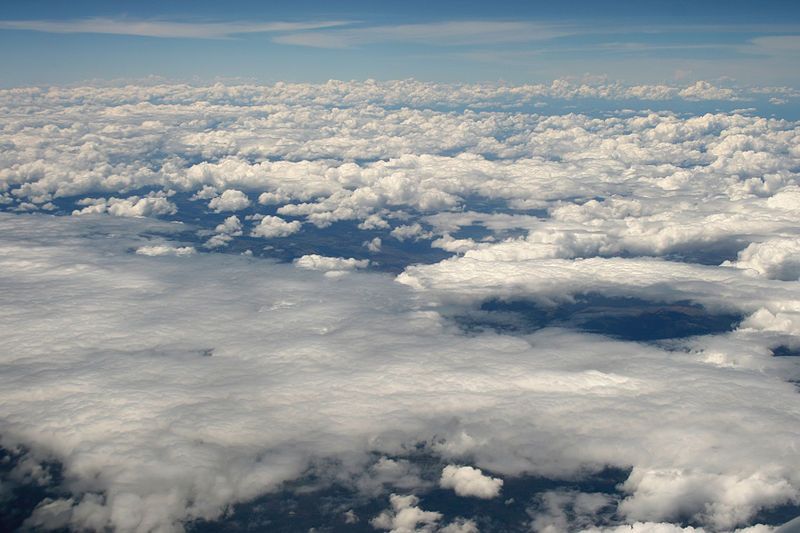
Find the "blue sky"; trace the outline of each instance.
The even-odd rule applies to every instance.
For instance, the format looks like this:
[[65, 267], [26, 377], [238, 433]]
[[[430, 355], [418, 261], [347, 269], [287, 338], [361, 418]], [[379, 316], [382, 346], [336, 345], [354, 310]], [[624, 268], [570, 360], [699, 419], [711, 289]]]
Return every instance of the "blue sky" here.
[[256, 81], [323, 81], [329, 79], [386, 79], [413, 78], [438, 81], [482, 81], [539, 82], [561, 77], [603, 76], [631, 83], [687, 83], [700, 78], [749, 85], [800, 85], [800, 3], [788, 1], [757, 2], [585, 2], [333, 2], [302, 0], [291, 2], [208, 2], [144, 1], [140, 2], [54, 1], [4, 2], [0, 9], [0, 80], [3, 87], [157, 76], [175, 80], [207, 82], [222, 78], [238, 78]]

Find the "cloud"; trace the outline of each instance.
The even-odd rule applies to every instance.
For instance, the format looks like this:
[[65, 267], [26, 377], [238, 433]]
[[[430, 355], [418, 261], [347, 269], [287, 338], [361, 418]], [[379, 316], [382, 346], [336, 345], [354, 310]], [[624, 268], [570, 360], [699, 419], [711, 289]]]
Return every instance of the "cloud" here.
[[369, 267], [370, 260], [358, 260], [353, 258], [327, 257], [315, 254], [309, 255], [305, 255], [294, 260], [294, 264], [298, 267], [303, 269], [329, 272], [336, 271], [345, 271]]
[[[52, 460], [63, 465], [63, 485], [54, 501], [42, 502], [30, 524], [65, 524], [77, 529], [176, 530], [189, 520], [219, 518], [226, 508], [295, 482], [305, 491], [307, 475], [324, 463], [327, 477], [346, 481], [369, 498], [411, 493], [421, 500], [386, 512], [390, 529], [400, 512], [451, 515], [449, 509], [425, 510], [424, 500], [440, 479], [420, 466], [418, 452], [488, 487], [522, 474], [571, 481], [610, 466], [630, 470], [630, 476], [594, 515], [600, 496], [554, 489], [530, 516], [556, 528], [580, 515], [582, 527], [672, 527], [680, 521], [722, 531], [752, 523], [760, 510], [800, 501], [797, 461], [797, 358], [772, 356], [779, 346], [797, 347], [800, 336], [800, 297], [792, 254], [799, 236], [798, 123], [739, 111], [682, 115], [665, 110], [537, 115], [528, 106], [539, 99], [656, 99], [722, 97], [717, 85], [631, 87], [603, 81], [520, 85], [428, 83], [409, 81], [193, 87], [176, 85], [1, 90], [0, 210], [0, 337], [3, 446], [26, 448], [26, 466]], [[582, 304], [586, 293], [674, 308], [699, 317], [740, 316], [743, 322], [717, 333], [648, 344], [580, 333], [569, 320], [531, 332], [464, 332], [453, 317], [477, 314], [485, 301], [533, 301], [544, 314]], [[220, 194], [259, 200], [246, 219], [193, 214]], [[188, 236], [221, 253], [238, 238], [279, 237], [248, 257], [222, 253], [179, 254]], [[796, 98], [791, 90], [729, 88], [737, 98], [760, 94]], [[391, 276], [358, 256], [370, 251], [393, 263]], [[455, 255], [443, 261], [431, 257], [422, 236]], [[439, 519], [429, 528], [472, 527]], [[296, 264], [278, 264], [256, 256], [271, 255]]]
[[145, 197], [133, 196], [126, 198], [120, 198], [112, 197], [108, 199], [102, 198], [88, 198], [78, 201], [77, 205], [85, 207], [73, 211], [72, 215], [87, 215], [107, 213], [114, 216], [127, 217], [135, 217], [168, 215], [175, 214], [177, 210], [176, 206], [167, 199], [167, 193], [150, 193]]
[[726, 261], [723, 265], [749, 270], [765, 277], [787, 281], [797, 281], [800, 277], [800, 239], [794, 238], [781, 238], [758, 243], [752, 243], [746, 248], [738, 253], [738, 259], [732, 262]]
[[550, 490], [537, 495], [532, 506], [528, 509], [528, 513], [532, 516], [531, 527], [534, 531], [545, 533], [559, 533], [565, 531], [586, 531], [596, 524], [608, 519], [609, 511], [615, 508], [614, 497], [601, 493], [586, 493], [577, 491], [559, 490]]
[[0, 29], [11, 30], [22, 30], [53, 33], [86, 33], [128, 35], [163, 38], [225, 39], [237, 35], [252, 33], [265, 33], [288, 32], [326, 28], [348, 24], [344, 21], [286, 22], [251, 22], [241, 21], [219, 22], [183, 22], [155, 20], [102, 18], [93, 18], [55, 21], [51, 20], [0, 20]]
[[441, 513], [430, 511], [424, 511], [416, 506], [420, 499], [412, 495], [402, 496], [393, 493], [390, 497], [392, 510], [383, 512], [371, 520], [370, 524], [377, 529], [390, 530], [394, 533], [431, 532], [436, 529], [436, 524], [442, 517]]
[[331, 31], [313, 31], [301, 33], [291, 33], [274, 37], [273, 41], [278, 43], [323, 48], [341, 48], [385, 42], [415, 43], [442, 46], [464, 46], [527, 42], [546, 40], [568, 35], [576, 30], [563, 25], [547, 24], [519, 21], [478, 21], [448, 21], [429, 23], [360, 27]]
[[772, 55], [794, 55], [800, 52], [800, 35], [770, 35], [753, 38], [748, 43], [753, 47], [747, 46], [743, 48], [747, 51], [753, 53]]
[[377, 253], [381, 251], [382, 243], [382, 239], [379, 237], [374, 237], [373, 239], [364, 242], [363, 245], [365, 247], [372, 253]]
[[196, 250], [192, 246], [177, 247], [169, 245], [154, 245], [150, 246], [142, 246], [136, 249], [136, 253], [140, 255], [153, 256], [161, 256], [170, 255], [183, 256], [195, 254]]
[[282, 218], [274, 216], [265, 216], [252, 230], [251, 235], [257, 237], [269, 238], [286, 237], [300, 231], [302, 223], [298, 221], [287, 222]]
[[240, 220], [236, 215], [231, 215], [215, 227], [211, 236], [203, 246], [207, 248], [212, 249], [228, 246], [233, 239], [243, 234], [243, 228]]
[[694, 84], [681, 90], [679, 93], [680, 96], [689, 100], [729, 100], [733, 98], [735, 93], [732, 89], [716, 87], [709, 83], [704, 81], [699, 81]]
[[404, 225], [394, 228], [390, 233], [391, 236], [400, 241], [411, 240], [417, 240], [429, 238], [433, 235], [429, 232], [425, 231], [421, 225], [416, 222], [410, 225]]
[[[634, 465], [619, 511], [631, 519], [672, 520], [685, 514], [718, 528], [731, 528], [763, 507], [797, 500], [800, 485], [790, 447], [797, 438], [796, 415], [785, 407], [796, 400], [796, 390], [783, 380], [791, 367], [759, 348], [775, 339], [753, 330], [707, 341], [677, 351], [560, 330], [543, 331], [523, 339], [499, 335], [465, 336], [445, 326], [443, 316], [389, 276], [359, 272], [333, 280], [291, 266], [220, 254], [151, 258], [127, 252], [149, 245], [154, 232], [182, 232], [180, 225], [139, 219], [0, 214], [1, 282], [7, 316], [0, 328], [6, 370], [0, 379], [4, 445], [26, 445], [35, 458], [61, 461], [68, 497], [53, 506], [62, 522], [79, 529], [92, 523], [121, 529], [174, 528], [184, 519], [217, 517], [230, 503], [248, 500], [302, 475], [312, 458], [393, 453], [425, 441], [430, 452], [454, 463], [469, 455], [476, 466], [507, 476], [531, 471], [543, 476], [570, 476], [601, 465]], [[746, 307], [753, 295], [778, 302], [796, 298], [776, 281], [728, 277], [707, 290], [731, 294], [731, 303]], [[643, 276], [680, 287], [680, 278], [659, 278], [653, 261], [623, 276], [634, 284]], [[387, 462], [378, 469], [386, 479], [413, 479], [413, 468]], [[471, 481], [497, 488], [499, 483], [471, 470]], [[704, 281], [715, 267], [696, 270], [680, 271]], [[341, 468], [356, 477], [364, 464], [340, 462]], [[730, 363], [722, 365], [708, 355], [721, 351]], [[386, 523], [393, 527], [399, 511], [392, 511]], [[590, 275], [602, 287], [603, 276]]]
[[382, 512], [377, 516], [370, 520], [370, 525], [377, 529], [388, 530], [393, 533], [478, 533], [478, 528], [474, 521], [457, 518], [450, 523], [442, 527], [438, 524], [443, 517], [442, 513], [423, 510], [418, 506], [420, 499], [413, 495], [406, 495], [390, 494], [391, 509]]
[[491, 499], [499, 496], [503, 484], [503, 480], [499, 478], [494, 478], [484, 475], [481, 470], [468, 466], [462, 466], [448, 465], [443, 469], [439, 483], [442, 488], [453, 489], [457, 495], [465, 497], [474, 497], [484, 499]]
[[220, 195], [212, 198], [209, 202], [208, 207], [218, 213], [226, 211], [237, 211], [245, 209], [252, 204], [246, 194], [238, 190], [232, 189], [227, 189]]

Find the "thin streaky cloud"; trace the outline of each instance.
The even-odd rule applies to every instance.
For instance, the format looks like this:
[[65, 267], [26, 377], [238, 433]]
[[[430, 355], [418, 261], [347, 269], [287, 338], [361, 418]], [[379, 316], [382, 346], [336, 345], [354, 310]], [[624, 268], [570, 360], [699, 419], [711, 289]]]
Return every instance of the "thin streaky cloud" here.
[[401, 42], [419, 44], [447, 46], [483, 45], [537, 41], [561, 37], [577, 33], [576, 29], [565, 25], [549, 24], [521, 21], [479, 21], [449, 21], [429, 23], [375, 26], [285, 34], [276, 37], [272, 40], [277, 43], [322, 48], [348, 48], [361, 45], [385, 42]]
[[163, 38], [180, 38], [225, 39], [239, 34], [256, 33], [289, 32], [327, 28], [349, 24], [347, 21], [283, 22], [246, 22], [242, 21], [222, 22], [179, 22], [159, 20], [134, 20], [107, 18], [90, 18], [62, 21], [40, 20], [10, 20], [0, 21], [0, 29], [13, 30], [24, 30], [41, 32], [66, 34], [83, 33], [128, 35]]

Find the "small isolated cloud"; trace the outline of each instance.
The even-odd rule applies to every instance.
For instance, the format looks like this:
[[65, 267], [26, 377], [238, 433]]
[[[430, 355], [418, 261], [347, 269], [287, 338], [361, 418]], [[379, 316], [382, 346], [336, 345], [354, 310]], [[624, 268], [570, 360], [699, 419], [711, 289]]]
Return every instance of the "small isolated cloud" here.
[[371, 240], [363, 242], [363, 246], [373, 253], [377, 253], [381, 251], [382, 245], [382, 241], [380, 237], [376, 237]]
[[233, 239], [235, 237], [241, 236], [243, 233], [241, 221], [237, 216], [231, 215], [215, 227], [214, 232], [210, 239], [204, 244], [204, 247], [209, 248], [218, 248], [227, 246]]
[[282, 218], [275, 216], [265, 216], [256, 227], [252, 230], [251, 235], [257, 237], [270, 238], [285, 237], [300, 231], [302, 224], [298, 221], [287, 222]]
[[328, 257], [315, 254], [301, 256], [293, 261], [297, 267], [309, 270], [323, 271], [327, 272], [332, 271], [345, 271], [369, 267], [370, 260], [358, 260], [354, 258]]
[[251, 203], [247, 195], [241, 191], [233, 189], [229, 189], [224, 191], [221, 195], [211, 199], [208, 205], [213, 210], [218, 213], [226, 211], [238, 211], [249, 207]]
[[196, 253], [196, 248], [189, 246], [181, 247], [177, 247], [169, 245], [153, 245], [151, 246], [143, 246], [136, 249], [136, 254], [148, 256], [164, 256], [168, 255], [183, 256], [191, 255]]
[[457, 495], [465, 497], [474, 497], [484, 499], [491, 499], [497, 497], [500, 493], [503, 484], [503, 480], [499, 478], [494, 478], [484, 475], [480, 469], [468, 466], [464, 466], [448, 465], [443, 469], [440, 480], [440, 485], [442, 488], [453, 489]]
[[413, 495], [406, 495], [390, 494], [390, 500], [391, 508], [382, 512], [369, 522], [375, 529], [388, 530], [392, 533], [478, 533], [478, 527], [474, 521], [458, 517], [451, 522], [443, 526], [439, 526], [439, 522], [443, 517], [442, 513], [433, 511], [426, 511], [419, 507], [419, 498]]
[[377, 529], [389, 530], [394, 533], [429, 532], [435, 531], [437, 524], [443, 515], [439, 512], [425, 511], [418, 507], [419, 498], [413, 495], [404, 496], [391, 493], [390, 498], [391, 509], [384, 511], [370, 521], [371, 525]]
[[422, 226], [418, 223], [412, 223], [414, 224], [398, 226], [390, 232], [390, 235], [400, 241], [413, 239], [414, 240], [427, 239], [431, 237], [432, 233], [424, 230]]

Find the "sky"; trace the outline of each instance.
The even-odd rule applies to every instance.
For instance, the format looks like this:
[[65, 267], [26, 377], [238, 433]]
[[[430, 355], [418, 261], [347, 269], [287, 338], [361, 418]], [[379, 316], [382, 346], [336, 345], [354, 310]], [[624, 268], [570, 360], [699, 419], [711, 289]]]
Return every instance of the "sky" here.
[[536, 2], [316, 2], [203, 2], [72, 2], [50, 1], [4, 2], [0, 8], [1, 85], [6, 86], [75, 83], [88, 80], [136, 79], [154, 76], [177, 81], [208, 82], [221, 79], [238, 79], [265, 82], [411, 78], [434, 81], [505, 81], [520, 83], [567, 77], [603, 76], [631, 83], [679, 82], [706, 79], [749, 85], [798, 85], [800, 79], [800, 6], [790, 1], [742, 2]]

